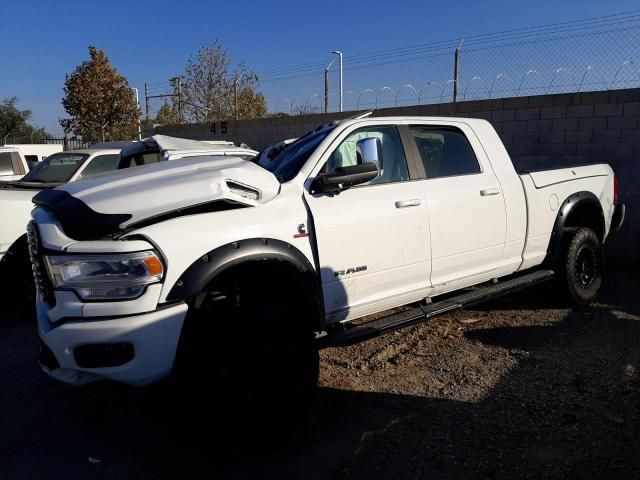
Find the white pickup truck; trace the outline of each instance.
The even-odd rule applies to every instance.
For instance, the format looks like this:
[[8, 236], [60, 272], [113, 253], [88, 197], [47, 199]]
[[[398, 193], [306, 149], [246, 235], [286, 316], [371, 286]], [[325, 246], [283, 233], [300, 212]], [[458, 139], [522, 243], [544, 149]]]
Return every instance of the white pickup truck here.
[[[474, 119], [417, 117], [359, 118], [322, 125], [258, 164], [237, 158], [217, 159], [196, 158], [156, 164], [140, 171], [72, 183], [36, 195], [29, 241], [38, 294], [37, 306], [42, 368], [56, 379], [77, 384], [104, 378], [135, 385], [154, 383], [174, 372], [197, 373], [201, 384], [212, 382], [220, 397], [233, 397], [235, 407], [260, 404], [282, 423], [305, 405], [318, 374], [318, 339], [325, 344], [351, 343], [556, 276], [575, 303], [587, 304], [595, 298], [602, 281], [602, 248], [610, 233], [621, 225], [624, 215], [612, 169], [606, 164], [518, 174], [496, 132], [488, 122]], [[409, 307], [365, 323], [350, 321], [401, 306]]]
[[[33, 284], [30, 274], [23, 277], [19, 272], [24, 270], [24, 265], [29, 263], [26, 245], [26, 226], [30, 219], [30, 213], [33, 208], [32, 197], [42, 190], [54, 188], [63, 184], [116, 170], [168, 160], [182, 159], [190, 156], [215, 155], [223, 156], [232, 155], [244, 158], [254, 158], [258, 152], [247, 148], [236, 146], [229, 142], [213, 144], [157, 135], [139, 142], [128, 142], [122, 146], [122, 156], [120, 148], [93, 147], [89, 149], [73, 150], [57, 153], [38, 163], [21, 179], [9, 182], [0, 182], [0, 278], [0, 301], [5, 297], [11, 298], [14, 310], [27, 312], [27, 317], [33, 309], [33, 302], [28, 300], [28, 293], [34, 289], [27, 288]], [[18, 298], [24, 298], [29, 305], [19, 305]]]
[[63, 146], [55, 144], [21, 144], [19, 145], [7, 145], [0, 148], [0, 181], [11, 181], [20, 179], [32, 168], [39, 162], [47, 158], [50, 155], [62, 151]]

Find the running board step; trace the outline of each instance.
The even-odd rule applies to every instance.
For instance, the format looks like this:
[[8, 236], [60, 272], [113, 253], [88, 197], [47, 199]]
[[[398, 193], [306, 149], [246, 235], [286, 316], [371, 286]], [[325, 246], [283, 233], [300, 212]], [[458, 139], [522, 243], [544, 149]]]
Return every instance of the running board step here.
[[534, 272], [509, 279], [499, 283], [476, 287], [459, 295], [375, 320], [362, 324], [345, 328], [318, 338], [320, 348], [351, 345], [393, 331], [426, 321], [448, 312], [471, 306], [500, 296], [550, 280], [554, 275], [553, 270], [539, 270]]

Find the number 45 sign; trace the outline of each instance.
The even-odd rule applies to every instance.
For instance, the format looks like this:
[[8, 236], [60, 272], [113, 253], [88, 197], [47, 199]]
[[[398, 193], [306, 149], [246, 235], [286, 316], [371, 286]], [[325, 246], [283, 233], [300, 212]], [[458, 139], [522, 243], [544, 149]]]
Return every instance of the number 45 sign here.
[[218, 132], [223, 135], [227, 134], [228, 128], [228, 122], [226, 121], [223, 121], [219, 122], [212, 122], [210, 129], [210, 133], [217, 134]]

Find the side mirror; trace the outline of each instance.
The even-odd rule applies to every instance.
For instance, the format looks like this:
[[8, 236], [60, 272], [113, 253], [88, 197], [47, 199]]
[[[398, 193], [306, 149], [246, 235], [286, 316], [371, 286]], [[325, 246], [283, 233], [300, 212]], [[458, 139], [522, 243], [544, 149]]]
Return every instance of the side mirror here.
[[376, 163], [372, 162], [348, 166], [338, 168], [333, 172], [318, 175], [311, 186], [311, 193], [331, 193], [340, 191], [350, 187], [370, 181], [378, 176], [378, 167]]
[[358, 159], [358, 163], [364, 164], [369, 163], [373, 163], [377, 165], [378, 170], [382, 171], [383, 165], [382, 145], [379, 138], [375, 137], [369, 137], [357, 141], [356, 146], [356, 152]]

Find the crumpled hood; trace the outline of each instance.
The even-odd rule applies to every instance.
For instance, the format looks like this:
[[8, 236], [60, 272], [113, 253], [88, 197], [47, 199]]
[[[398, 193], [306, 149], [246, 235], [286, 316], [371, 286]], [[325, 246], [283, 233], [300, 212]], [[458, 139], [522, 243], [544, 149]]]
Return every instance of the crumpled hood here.
[[[103, 224], [111, 215], [111, 224], [117, 220], [119, 229], [123, 229], [130, 225], [191, 207], [207, 204], [221, 200], [250, 206], [266, 203], [279, 193], [280, 184], [273, 174], [254, 163], [235, 157], [201, 156], [131, 168], [66, 184], [48, 192], [43, 192], [34, 198], [34, 203], [50, 208], [63, 225], [73, 222], [91, 223], [87, 217], [94, 213], [102, 218]], [[257, 192], [257, 199], [248, 198], [243, 190], [248, 188], [254, 198], [253, 189]], [[79, 225], [71, 229], [77, 232]], [[96, 217], [94, 223], [101, 223]], [[101, 231], [101, 234], [114, 233]]]

